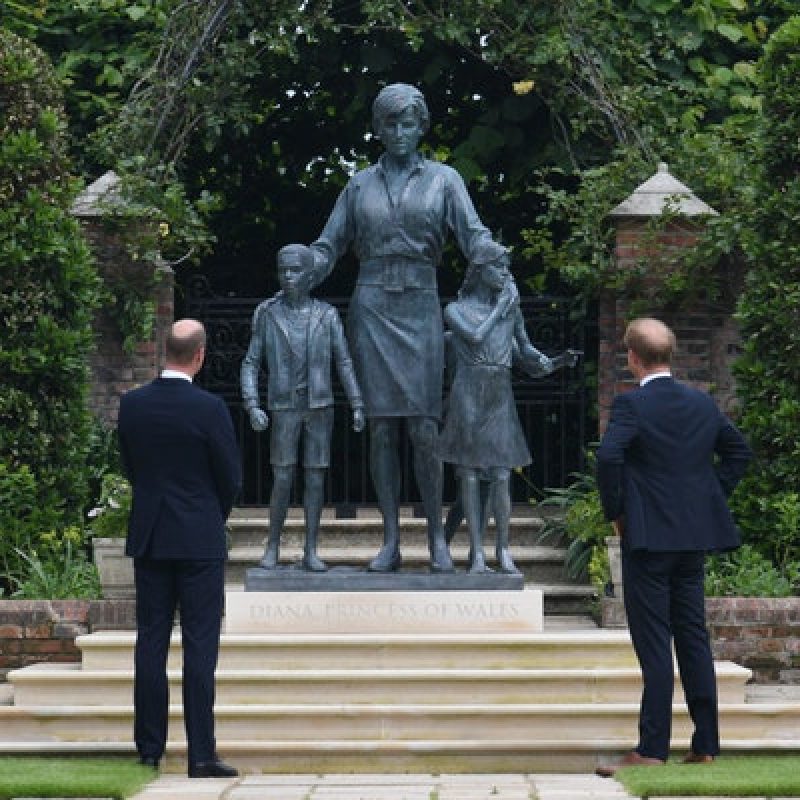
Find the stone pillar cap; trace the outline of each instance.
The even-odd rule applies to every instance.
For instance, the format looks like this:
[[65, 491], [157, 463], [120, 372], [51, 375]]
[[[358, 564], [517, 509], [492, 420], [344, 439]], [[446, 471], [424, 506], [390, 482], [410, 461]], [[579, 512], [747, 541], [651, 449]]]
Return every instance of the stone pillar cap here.
[[119, 189], [120, 179], [114, 171], [109, 170], [89, 185], [77, 196], [72, 205], [71, 212], [75, 217], [95, 217], [107, 215], [110, 207], [118, 206], [123, 204]]
[[668, 213], [687, 217], [702, 216], [717, 216], [718, 212], [701, 200], [686, 186], [671, 175], [666, 163], [660, 162], [656, 173], [642, 184], [625, 200], [618, 205], [610, 212], [610, 216], [615, 218], [634, 217], [653, 217]]

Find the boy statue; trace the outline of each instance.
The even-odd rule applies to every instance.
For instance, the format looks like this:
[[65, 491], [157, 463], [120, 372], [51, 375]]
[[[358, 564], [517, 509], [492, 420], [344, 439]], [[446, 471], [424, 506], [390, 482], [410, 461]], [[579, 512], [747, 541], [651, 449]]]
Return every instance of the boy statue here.
[[303, 441], [304, 489], [303, 500], [306, 530], [302, 567], [311, 571], [325, 571], [327, 567], [317, 554], [317, 540], [324, 493], [324, 475], [330, 460], [330, 445], [334, 414], [330, 359], [335, 359], [338, 373], [352, 410], [354, 431], [360, 432], [364, 426], [363, 403], [338, 313], [332, 305], [310, 297], [309, 292], [315, 276], [313, 253], [302, 244], [288, 244], [277, 253], [277, 270], [281, 291], [258, 305], [254, 313], [249, 347], [241, 367], [242, 396], [253, 430], [264, 431], [271, 419], [259, 406], [258, 379], [259, 368], [264, 364], [267, 374], [267, 408], [272, 419], [270, 457], [273, 473], [268, 541], [260, 567], [273, 570], [278, 564], [279, 541], [288, 508], [299, 443]]

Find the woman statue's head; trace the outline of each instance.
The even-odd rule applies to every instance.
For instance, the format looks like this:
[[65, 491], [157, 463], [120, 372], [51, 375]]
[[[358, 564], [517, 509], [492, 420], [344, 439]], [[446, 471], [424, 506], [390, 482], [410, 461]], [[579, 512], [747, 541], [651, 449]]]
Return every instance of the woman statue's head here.
[[396, 83], [387, 86], [381, 90], [373, 102], [372, 117], [373, 129], [378, 135], [388, 117], [400, 114], [407, 109], [412, 109], [418, 120], [422, 135], [428, 131], [430, 124], [430, 115], [423, 95], [416, 87], [403, 83]]

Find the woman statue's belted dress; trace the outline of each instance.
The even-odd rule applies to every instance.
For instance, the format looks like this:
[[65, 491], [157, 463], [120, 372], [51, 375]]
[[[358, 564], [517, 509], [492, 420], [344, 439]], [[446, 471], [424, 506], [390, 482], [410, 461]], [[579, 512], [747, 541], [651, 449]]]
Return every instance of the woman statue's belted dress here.
[[414, 145], [424, 126], [418, 119], [410, 135], [393, 132], [414, 117], [407, 108], [381, 130], [388, 151], [375, 164], [355, 174], [340, 195], [319, 238], [312, 244], [320, 280], [328, 274], [339, 257], [351, 246], [359, 261], [359, 271], [348, 314], [347, 332], [355, 370], [363, 396], [370, 435], [370, 470], [384, 522], [384, 544], [368, 568], [375, 571], [397, 570], [401, 562], [398, 513], [400, 474], [397, 440], [400, 420], [404, 418], [413, 446], [414, 474], [427, 521], [431, 571], [453, 571], [453, 565], [444, 535], [441, 510], [442, 466], [435, 449], [442, 409], [444, 342], [442, 313], [437, 288], [437, 271], [448, 236], [452, 233], [467, 259], [479, 242], [492, 239], [488, 230], [480, 221], [461, 177], [450, 167], [425, 159], [416, 151], [400, 158], [402, 149]]
[[461, 177], [452, 168], [418, 156], [408, 180], [396, 196], [392, 196], [381, 160], [353, 176], [340, 195], [320, 237], [312, 244], [321, 279], [328, 274], [339, 257], [351, 246], [360, 263], [357, 283], [350, 304], [347, 326], [351, 352], [368, 417], [429, 417], [439, 420], [442, 413], [443, 349], [443, 326], [436, 274], [448, 234], [451, 230], [466, 258], [480, 241], [491, 237], [478, 216]]

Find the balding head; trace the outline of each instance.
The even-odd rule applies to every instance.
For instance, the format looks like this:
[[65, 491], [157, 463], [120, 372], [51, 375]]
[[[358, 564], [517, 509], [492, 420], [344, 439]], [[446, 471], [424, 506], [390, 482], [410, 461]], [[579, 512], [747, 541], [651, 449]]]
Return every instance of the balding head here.
[[636, 357], [644, 369], [649, 371], [658, 368], [669, 368], [676, 346], [676, 338], [673, 332], [666, 324], [655, 318], [639, 318], [634, 320], [628, 325], [623, 341], [625, 345]]
[[194, 369], [193, 374], [197, 372], [202, 364], [202, 357], [206, 342], [206, 335], [204, 327], [198, 320], [186, 318], [174, 322], [167, 337], [165, 349], [166, 367], [186, 371], [190, 368]]

